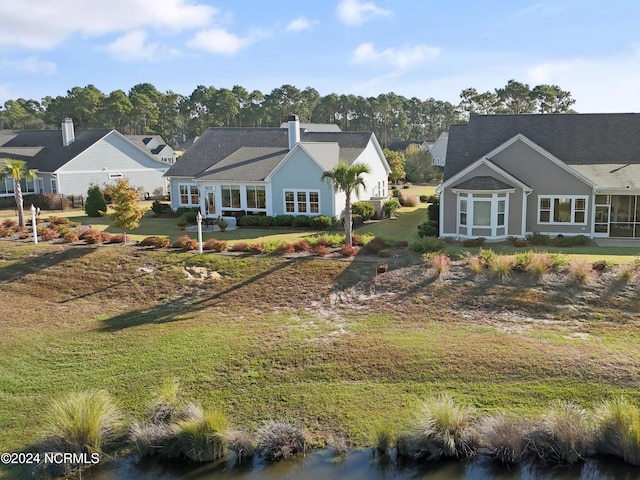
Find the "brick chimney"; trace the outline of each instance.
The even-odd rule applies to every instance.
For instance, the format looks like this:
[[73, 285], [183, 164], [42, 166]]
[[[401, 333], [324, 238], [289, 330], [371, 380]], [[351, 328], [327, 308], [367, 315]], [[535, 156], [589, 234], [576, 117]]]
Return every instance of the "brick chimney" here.
[[68, 146], [74, 142], [75, 140], [74, 126], [71, 118], [65, 118], [61, 125], [62, 137], [63, 146]]

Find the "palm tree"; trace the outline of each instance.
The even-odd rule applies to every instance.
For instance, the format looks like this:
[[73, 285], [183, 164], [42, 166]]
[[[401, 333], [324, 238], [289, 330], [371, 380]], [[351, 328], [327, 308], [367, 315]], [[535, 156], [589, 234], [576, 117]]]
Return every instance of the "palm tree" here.
[[332, 184], [335, 190], [344, 192], [346, 197], [345, 203], [344, 226], [346, 235], [345, 242], [348, 246], [352, 244], [352, 219], [351, 196], [353, 192], [358, 198], [360, 192], [359, 187], [367, 188], [361, 175], [370, 173], [370, 169], [368, 165], [361, 163], [355, 163], [350, 166], [344, 162], [340, 162], [330, 170], [323, 172], [321, 180], [325, 180]]
[[22, 179], [29, 180], [34, 180], [37, 175], [37, 170], [26, 168], [26, 162], [19, 160], [5, 158], [0, 160], [0, 181], [3, 181], [7, 178], [11, 178], [14, 183], [14, 194], [18, 212], [19, 224], [22, 228], [25, 226], [23, 206], [23, 198], [21, 185], [20, 183]]

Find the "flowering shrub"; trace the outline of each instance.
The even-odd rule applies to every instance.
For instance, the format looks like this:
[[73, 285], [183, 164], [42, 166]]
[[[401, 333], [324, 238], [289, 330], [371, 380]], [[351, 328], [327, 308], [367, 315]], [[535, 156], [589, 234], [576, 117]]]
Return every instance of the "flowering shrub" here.
[[187, 235], [183, 235], [176, 240], [172, 245], [173, 248], [178, 248], [186, 250], [194, 250], [198, 249], [198, 244], [197, 240], [193, 239]]

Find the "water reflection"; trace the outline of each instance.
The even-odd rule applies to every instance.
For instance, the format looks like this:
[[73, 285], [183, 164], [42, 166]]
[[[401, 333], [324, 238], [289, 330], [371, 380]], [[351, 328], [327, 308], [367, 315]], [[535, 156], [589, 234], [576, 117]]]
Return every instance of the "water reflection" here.
[[201, 465], [161, 462], [156, 459], [121, 458], [94, 471], [85, 473], [82, 477], [88, 480], [279, 480], [324, 480], [328, 479], [353, 480], [367, 479], [380, 480], [449, 480], [453, 479], [472, 480], [634, 480], [640, 478], [640, 468], [628, 465], [615, 458], [589, 459], [570, 468], [546, 468], [538, 465], [526, 464], [508, 469], [504, 466], [483, 457], [470, 462], [451, 461], [416, 464], [412, 463], [399, 463], [392, 459], [382, 460], [369, 450], [351, 450], [345, 458], [337, 458], [328, 450], [317, 450], [306, 455], [287, 460], [272, 463], [257, 459], [238, 464], [232, 458], [217, 463]]

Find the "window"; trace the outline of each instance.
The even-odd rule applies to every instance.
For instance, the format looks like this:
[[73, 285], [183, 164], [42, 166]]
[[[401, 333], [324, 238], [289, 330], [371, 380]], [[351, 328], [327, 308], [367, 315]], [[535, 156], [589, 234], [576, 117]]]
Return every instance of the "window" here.
[[287, 190], [284, 192], [285, 208], [285, 213], [310, 214], [320, 214], [319, 197], [319, 191], [295, 190]]
[[467, 224], [467, 202], [466, 198], [464, 199], [460, 199], [459, 214], [459, 222], [461, 226], [466, 226]]
[[586, 224], [586, 214], [587, 196], [546, 196], [544, 197], [539, 197], [539, 202], [538, 215], [539, 223], [560, 224]]
[[181, 205], [192, 205], [196, 206], [199, 205], [199, 189], [197, 185], [193, 185], [181, 184], [180, 186], [179, 184], [180, 202]]
[[52, 178], [50, 179], [51, 185], [51, 193], [56, 194], [58, 193], [57, 182], [58, 181], [54, 178]]
[[500, 226], [504, 226], [505, 224], [505, 210], [506, 204], [505, 200], [499, 200], [498, 203], [498, 212], [497, 225]]
[[473, 225], [477, 227], [487, 227], [491, 226], [491, 200], [474, 200], [473, 217]]
[[221, 187], [222, 199], [222, 207], [225, 208], [240, 209], [241, 205], [240, 186], [236, 185], [224, 185]]
[[246, 189], [247, 209], [266, 209], [266, 190], [264, 186], [247, 186]]
[[0, 180], [0, 194], [4, 194], [8, 193], [8, 189], [7, 184], [8, 179], [3, 179], [5, 180]]

